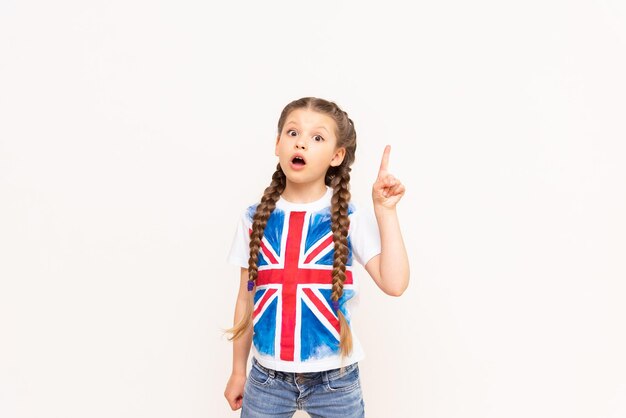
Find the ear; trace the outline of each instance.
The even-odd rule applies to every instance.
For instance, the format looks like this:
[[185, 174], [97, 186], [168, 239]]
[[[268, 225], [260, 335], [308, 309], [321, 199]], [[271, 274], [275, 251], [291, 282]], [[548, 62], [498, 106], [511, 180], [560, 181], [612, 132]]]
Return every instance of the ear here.
[[279, 144], [280, 136], [279, 134], [276, 139], [275, 152], [275, 156], [279, 156], [278, 148]]
[[346, 151], [344, 147], [341, 147], [336, 150], [334, 155], [330, 163], [330, 165], [334, 167], [339, 166], [342, 162], [345, 156]]

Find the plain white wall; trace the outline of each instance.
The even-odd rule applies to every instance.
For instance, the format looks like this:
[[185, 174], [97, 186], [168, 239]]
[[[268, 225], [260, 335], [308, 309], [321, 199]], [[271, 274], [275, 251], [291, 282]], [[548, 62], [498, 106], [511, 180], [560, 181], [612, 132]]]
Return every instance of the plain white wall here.
[[0, 415], [4, 417], [234, 417], [222, 395], [231, 366], [231, 347], [219, 330], [231, 325], [239, 271], [225, 261], [240, 210], [260, 196], [276, 164], [273, 148], [276, 121], [285, 103], [308, 94], [334, 100], [354, 118], [359, 141], [352, 183], [354, 201], [371, 206], [370, 191], [385, 143], [392, 145], [390, 170], [408, 186], [398, 209], [411, 264], [411, 286], [401, 298], [386, 297], [369, 279], [364, 281], [360, 312], [354, 323], [368, 355], [360, 367], [368, 417], [488, 418], [515, 417], [617, 418], [626, 416], [626, 263], [626, 127], [626, 7], [622, 1], [464, 1], [366, 3], [355, 1], [280, 2], [24, 1], [4, 0], [0, 5]]

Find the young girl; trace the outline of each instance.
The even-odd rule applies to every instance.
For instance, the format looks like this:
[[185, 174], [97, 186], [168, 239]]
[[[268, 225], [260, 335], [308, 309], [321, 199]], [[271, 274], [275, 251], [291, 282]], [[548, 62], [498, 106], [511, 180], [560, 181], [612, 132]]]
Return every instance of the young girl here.
[[[354, 259], [362, 264], [379, 288], [389, 295], [400, 296], [409, 284], [409, 266], [395, 207], [405, 192], [405, 187], [387, 171], [390, 146], [385, 147], [378, 175], [372, 190], [375, 218], [351, 204], [349, 186], [351, 166], [355, 158], [356, 134], [353, 122], [336, 104], [319, 98], [305, 97], [287, 104], [280, 115], [275, 150], [279, 161], [271, 183], [265, 190], [260, 202], [250, 206], [243, 212], [228, 257], [229, 261], [241, 267], [241, 282], [235, 310], [235, 326], [229, 330], [233, 343], [233, 368], [224, 394], [233, 410], [242, 408], [241, 417], [292, 417], [297, 409], [305, 410], [313, 417], [364, 417], [364, 405], [359, 378], [358, 362], [364, 358], [362, 347], [351, 329], [351, 316], [358, 303], [358, 278], [352, 275]], [[254, 342], [250, 373], [246, 379], [246, 367], [252, 342]]]

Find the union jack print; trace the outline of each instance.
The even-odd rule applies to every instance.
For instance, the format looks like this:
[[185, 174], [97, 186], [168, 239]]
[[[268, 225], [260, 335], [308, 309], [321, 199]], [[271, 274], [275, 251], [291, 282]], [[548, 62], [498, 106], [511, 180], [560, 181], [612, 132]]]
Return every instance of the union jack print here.
[[[317, 212], [286, 211], [276, 208], [271, 215], [266, 226], [259, 253], [257, 286], [254, 298], [254, 345], [260, 353], [285, 361], [307, 361], [337, 354], [339, 350], [339, 322], [331, 304], [334, 245], [332, 236], [330, 207]], [[351, 243], [348, 238], [349, 255], [347, 262], [343, 294], [339, 302], [341, 311], [346, 315], [344, 303], [355, 295], [352, 271], [353, 259]], [[251, 218], [255, 207], [251, 207], [249, 213]], [[350, 204], [349, 213], [353, 210]]]

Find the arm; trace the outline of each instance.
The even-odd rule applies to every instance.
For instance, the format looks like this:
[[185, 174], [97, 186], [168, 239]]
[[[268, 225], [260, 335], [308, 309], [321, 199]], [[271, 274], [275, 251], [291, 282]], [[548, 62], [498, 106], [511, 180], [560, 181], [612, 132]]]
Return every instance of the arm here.
[[[233, 358], [232, 373], [246, 376], [247, 364], [250, 351], [252, 339], [252, 325], [245, 335], [236, 340], [233, 341]], [[234, 320], [235, 324], [239, 322], [245, 313], [247, 300], [250, 296], [247, 289], [248, 275], [248, 270], [241, 267], [241, 280], [235, 309]]]
[[401, 296], [408, 286], [410, 272], [407, 254], [399, 226], [399, 222], [396, 210], [387, 210], [379, 209], [375, 211], [380, 233], [381, 243], [381, 253], [368, 261], [365, 268], [381, 290], [391, 296]]
[[378, 177], [372, 188], [372, 195], [374, 206], [374, 210], [379, 228], [381, 244], [381, 253], [366, 263], [365, 268], [376, 283], [386, 294], [393, 296], [400, 296], [407, 289], [409, 282], [409, 263], [397, 216], [396, 205], [406, 191], [404, 185], [387, 171], [390, 148], [388, 145], [384, 152]]
[[[232, 410], [236, 410], [241, 408], [245, 383], [246, 379], [247, 363], [250, 351], [252, 339], [252, 325], [249, 330], [241, 337], [233, 341], [233, 355], [232, 372], [226, 387], [224, 394], [230, 405]], [[234, 321], [235, 324], [239, 322], [245, 313], [246, 309], [247, 300], [250, 296], [247, 289], [248, 273], [247, 269], [241, 268], [241, 280], [235, 308]]]

